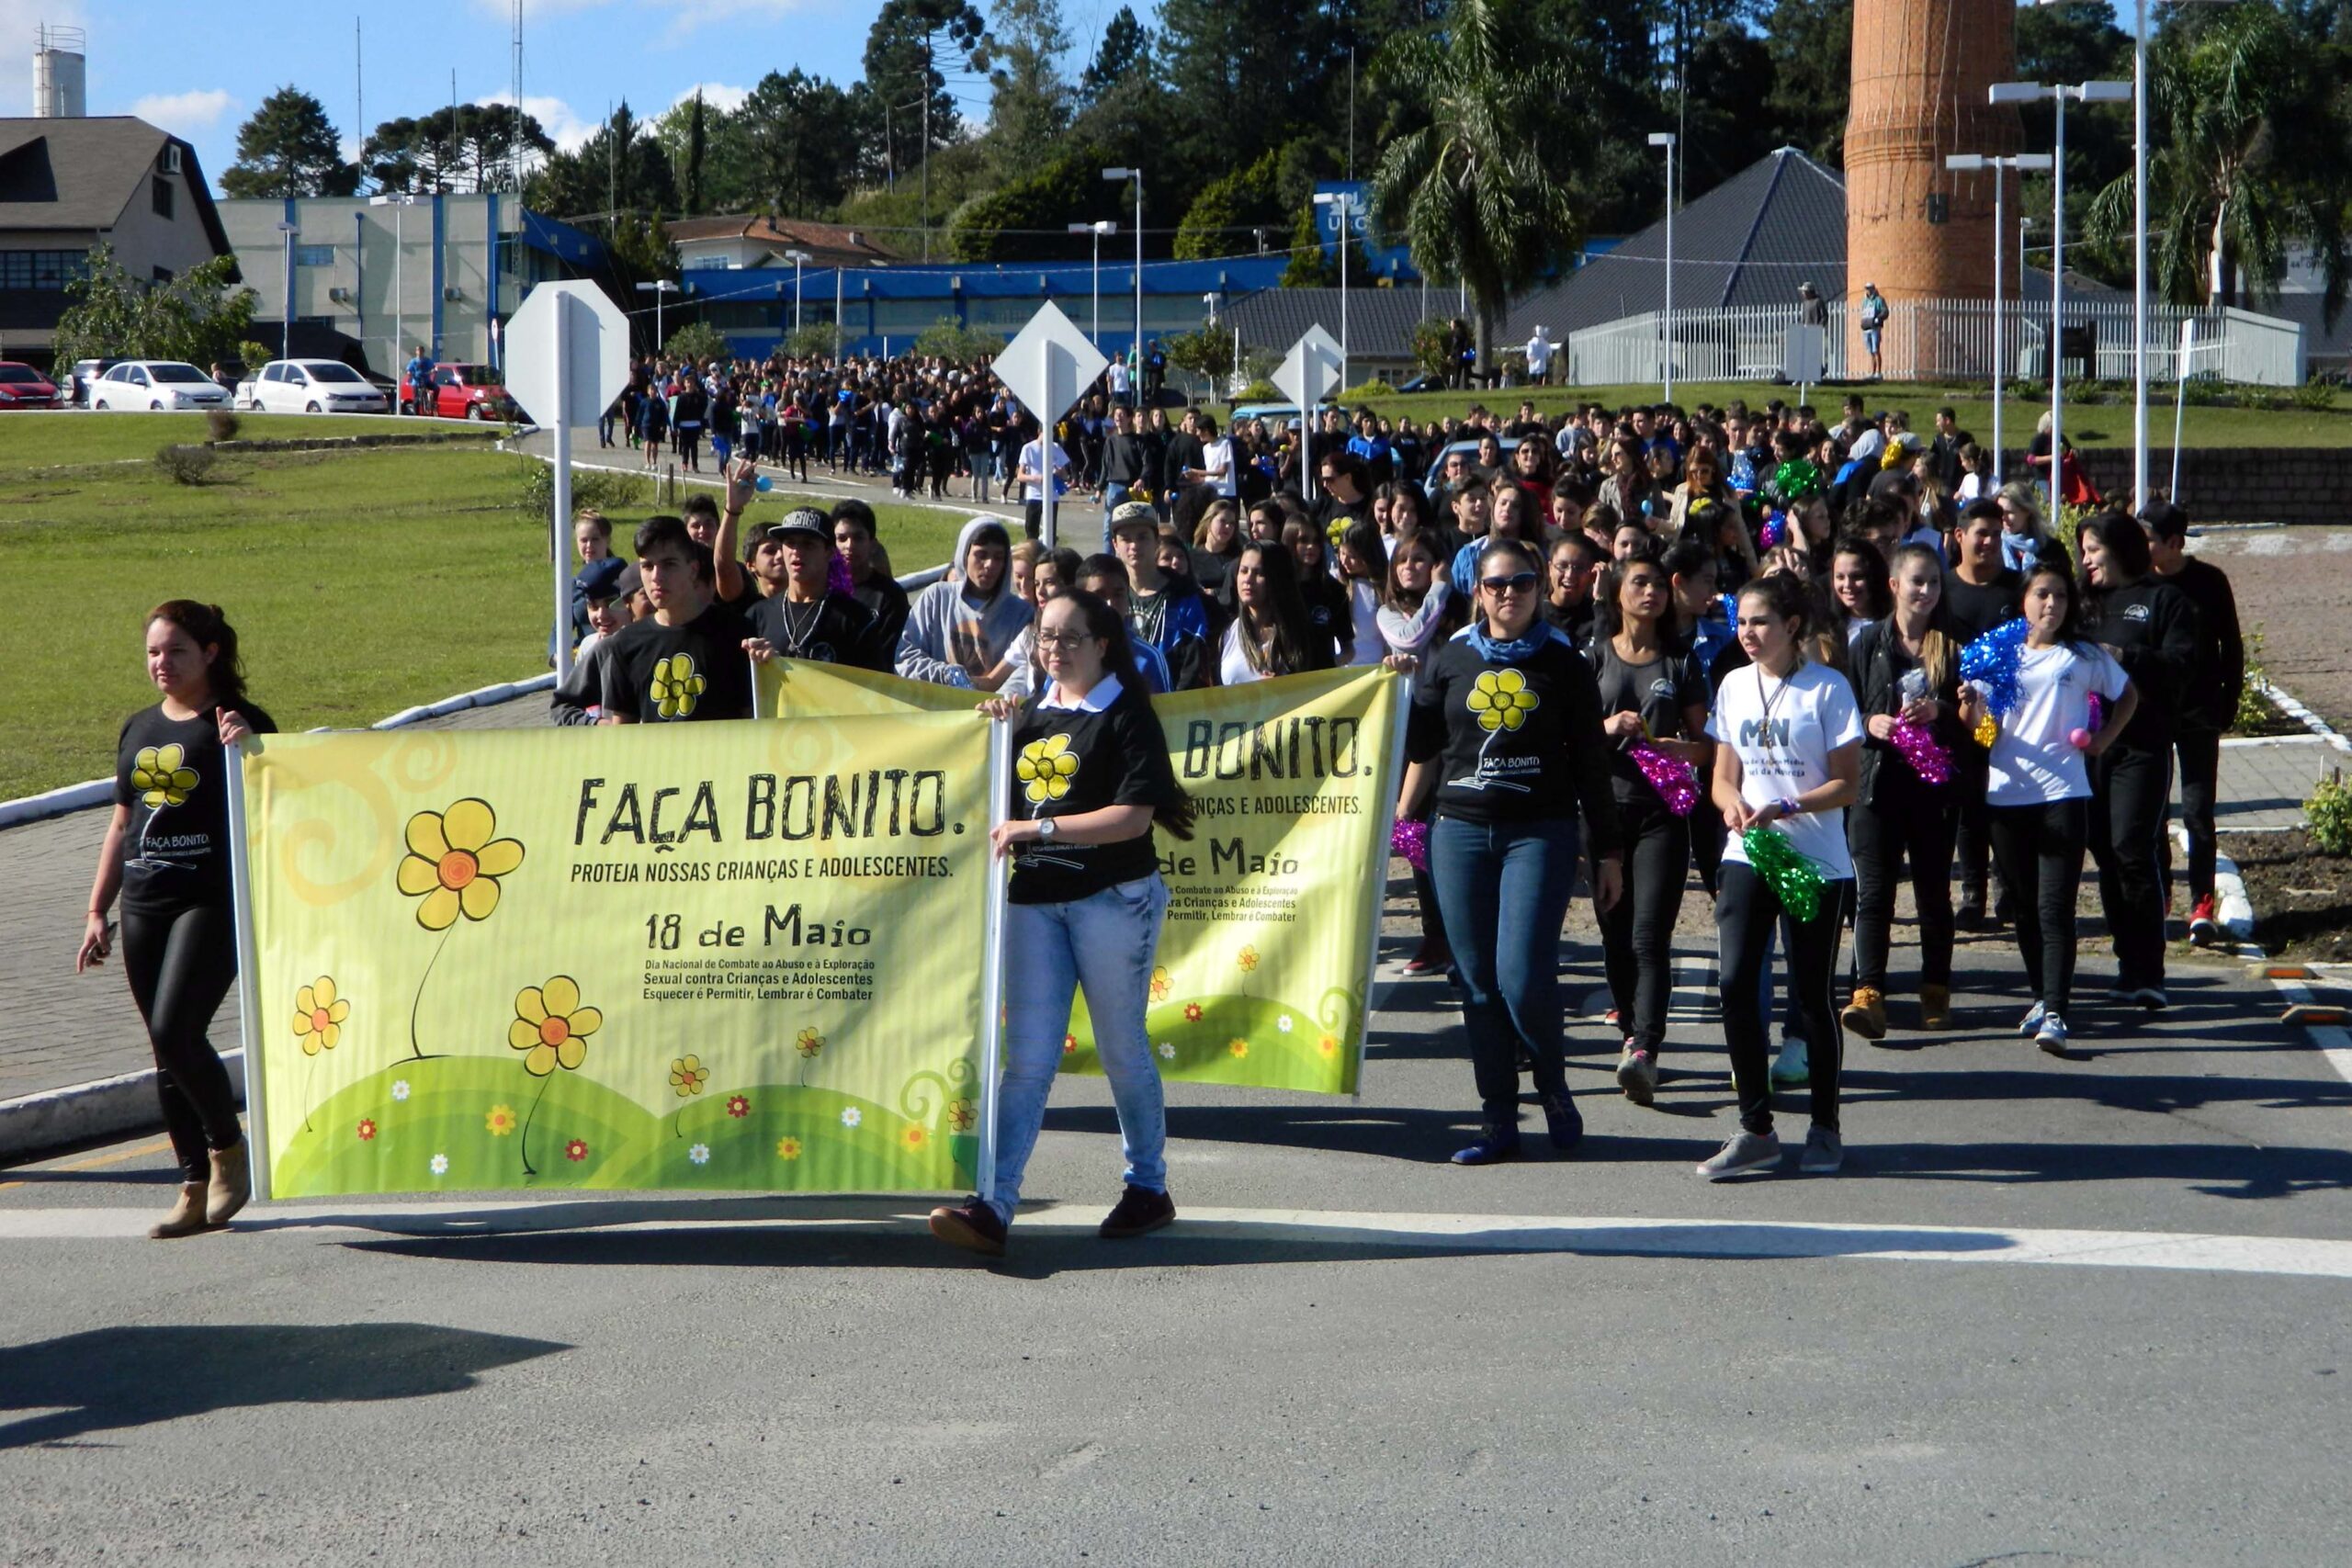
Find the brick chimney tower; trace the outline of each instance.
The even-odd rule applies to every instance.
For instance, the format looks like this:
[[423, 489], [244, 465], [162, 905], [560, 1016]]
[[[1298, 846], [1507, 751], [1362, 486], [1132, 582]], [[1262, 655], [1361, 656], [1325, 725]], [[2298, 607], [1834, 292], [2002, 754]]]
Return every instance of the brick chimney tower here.
[[[1857, 309], [1865, 286], [1874, 282], [1896, 311], [1882, 346], [1888, 378], [1984, 370], [1984, 343], [1941, 344], [1934, 316], [1909, 317], [1900, 307], [1934, 299], [1989, 299], [1992, 293], [1994, 179], [2008, 178], [2009, 213], [2018, 213], [2016, 176], [1948, 172], [1943, 162], [1950, 153], [2007, 154], [2017, 151], [2021, 135], [2015, 109], [1988, 106], [1987, 88], [2014, 75], [2016, 0], [1855, 0], [1849, 116], [1844, 145], [1848, 215], [1847, 328], [1849, 370], [1867, 372]], [[2014, 265], [2006, 293], [2016, 299]]]

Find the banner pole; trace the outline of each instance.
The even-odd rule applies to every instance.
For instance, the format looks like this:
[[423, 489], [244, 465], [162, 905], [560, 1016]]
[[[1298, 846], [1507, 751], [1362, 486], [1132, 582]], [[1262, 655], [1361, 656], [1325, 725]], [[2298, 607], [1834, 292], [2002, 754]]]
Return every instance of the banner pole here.
[[552, 430], [552, 494], [550, 529], [554, 612], [554, 640], [559, 682], [570, 680], [573, 660], [568, 566], [570, 519], [572, 496], [571, 413], [566, 338], [570, 299], [560, 294], [554, 299], [557, 329], [551, 335], [552, 378], [558, 408]]
[[[984, 964], [981, 1002], [981, 1116], [977, 1156], [977, 1191], [984, 1202], [994, 1198], [1003, 1001], [1004, 926], [1009, 882], [1005, 870], [997, 865], [991, 845], [987, 861], [989, 882], [984, 920]], [[989, 827], [992, 837], [994, 829], [1008, 819], [1010, 808], [1009, 723], [989, 720]]]
[[1388, 749], [1387, 788], [1384, 791], [1371, 867], [1368, 904], [1369, 936], [1364, 974], [1364, 1013], [1359, 1034], [1353, 1099], [1361, 1100], [1363, 1076], [1368, 1047], [1374, 990], [1379, 960], [1378, 949], [1397, 797], [1403, 776], [1406, 734], [1413, 692], [1413, 677], [1400, 674], [1396, 679]]
[[243, 747], [227, 748], [233, 931], [238, 959], [241, 1044], [243, 1051], [247, 1121], [246, 1137], [253, 1197], [266, 1201], [271, 1196], [263, 1055], [262, 1009], [256, 968], [256, 946], [252, 910], [251, 872], [244, 791]]

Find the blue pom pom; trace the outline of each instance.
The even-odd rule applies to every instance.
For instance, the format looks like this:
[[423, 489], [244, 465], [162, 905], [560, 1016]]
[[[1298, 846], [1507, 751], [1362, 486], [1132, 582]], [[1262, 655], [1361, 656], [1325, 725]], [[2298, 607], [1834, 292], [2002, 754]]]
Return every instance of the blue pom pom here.
[[1985, 688], [1987, 710], [1996, 717], [2005, 716], [2018, 702], [2018, 676], [2022, 647], [2029, 629], [2027, 622], [2017, 617], [1982, 635], [1964, 647], [1959, 662], [1962, 677]]

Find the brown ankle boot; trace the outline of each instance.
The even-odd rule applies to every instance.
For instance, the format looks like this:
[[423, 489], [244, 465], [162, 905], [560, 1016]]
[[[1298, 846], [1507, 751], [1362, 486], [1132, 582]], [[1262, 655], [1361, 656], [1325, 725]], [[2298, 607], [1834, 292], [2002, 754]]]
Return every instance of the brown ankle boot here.
[[211, 1153], [211, 1177], [206, 1199], [205, 1218], [209, 1226], [222, 1226], [247, 1203], [251, 1196], [250, 1175], [247, 1164], [247, 1145], [242, 1138], [234, 1146]]
[[1876, 987], [1858, 986], [1842, 1015], [1843, 1028], [1869, 1041], [1875, 1042], [1883, 1039], [1886, 1030], [1883, 995]]
[[1949, 986], [1923, 984], [1920, 988], [1920, 1014], [1922, 1030], [1947, 1031], [1951, 1025]]
[[172, 1239], [199, 1233], [209, 1228], [206, 1214], [207, 1186], [202, 1183], [187, 1183], [181, 1187], [176, 1203], [164, 1219], [151, 1228], [148, 1234], [151, 1239]]

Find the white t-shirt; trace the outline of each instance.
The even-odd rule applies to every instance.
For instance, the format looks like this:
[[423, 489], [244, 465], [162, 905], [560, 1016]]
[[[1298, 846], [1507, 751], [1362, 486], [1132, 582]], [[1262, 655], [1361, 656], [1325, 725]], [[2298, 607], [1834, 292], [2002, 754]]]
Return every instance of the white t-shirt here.
[[[1718, 691], [1708, 726], [1709, 737], [1733, 749], [1743, 768], [1742, 799], [1752, 808], [1795, 797], [1830, 782], [1828, 760], [1833, 750], [1860, 742], [1862, 730], [1855, 697], [1847, 679], [1832, 668], [1807, 660], [1783, 682], [1753, 665], [1731, 672]], [[1851, 879], [1853, 873], [1841, 809], [1802, 813], [1767, 829], [1785, 833], [1794, 847], [1821, 865], [1828, 880]], [[1732, 834], [1723, 854], [1726, 862], [1747, 863], [1741, 835]]]
[[2088, 727], [2088, 699], [2095, 691], [2110, 703], [2120, 698], [2130, 682], [2116, 660], [2093, 643], [2020, 649], [2018, 704], [2000, 723], [2000, 732], [1990, 754], [1986, 801], [1993, 806], [2035, 806], [2090, 795], [2084, 753], [2068, 739], [2072, 730]]
[[1129, 389], [1129, 375], [1124, 360], [1113, 359], [1108, 368], [1108, 383], [1111, 392], [1115, 396], [1124, 396]]
[[1530, 373], [1538, 376], [1545, 375], [1550, 361], [1553, 345], [1547, 338], [1532, 337], [1526, 345], [1525, 354]]
[[1235, 451], [1230, 437], [1222, 436], [1204, 444], [1203, 469], [1213, 476], [1207, 482], [1213, 485], [1218, 496], [1230, 499], [1238, 496], [1238, 476], [1234, 469]]
[[1238, 616], [1227, 627], [1221, 643], [1218, 679], [1221, 685], [1234, 686], [1271, 678], [1271, 673], [1255, 669], [1250, 661], [1244, 639], [1248, 635]]
[[[1022, 449], [1018, 461], [1019, 468], [1046, 474], [1046, 478], [1050, 481], [1052, 473], [1046, 471], [1043, 457], [1043, 437], [1028, 442]], [[1056, 470], [1068, 467], [1070, 461], [1068, 457], [1057, 441], [1052, 447], [1051, 468]], [[1041, 502], [1046, 498], [1042, 487], [1035, 482], [1023, 485], [1023, 502]]]

